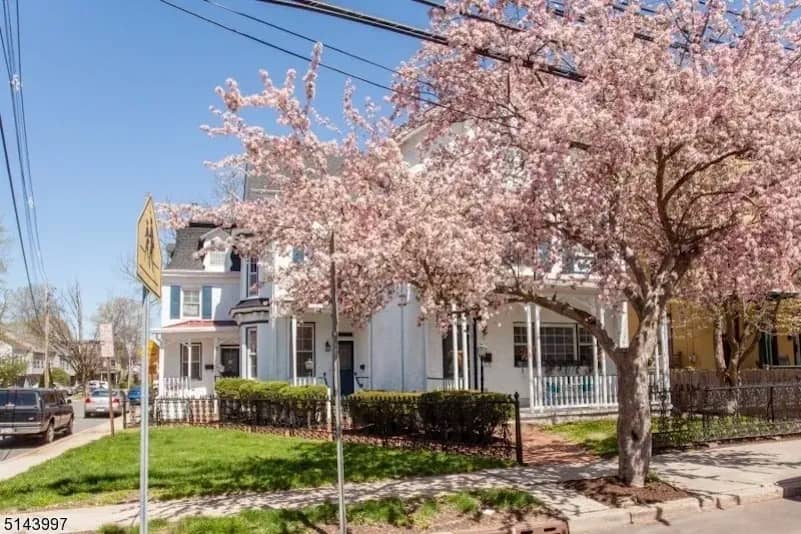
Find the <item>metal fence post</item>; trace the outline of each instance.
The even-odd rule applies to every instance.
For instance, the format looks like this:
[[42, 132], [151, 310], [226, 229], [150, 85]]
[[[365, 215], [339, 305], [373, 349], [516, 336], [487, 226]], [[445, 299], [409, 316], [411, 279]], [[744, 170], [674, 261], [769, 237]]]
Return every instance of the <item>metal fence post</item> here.
[[523, 465], [522, 431], [521, 424], [520, 410], [519, 393], [515, 391], [514, 396], [515, 428], [515, 438], [516, 460], [519, 465]]

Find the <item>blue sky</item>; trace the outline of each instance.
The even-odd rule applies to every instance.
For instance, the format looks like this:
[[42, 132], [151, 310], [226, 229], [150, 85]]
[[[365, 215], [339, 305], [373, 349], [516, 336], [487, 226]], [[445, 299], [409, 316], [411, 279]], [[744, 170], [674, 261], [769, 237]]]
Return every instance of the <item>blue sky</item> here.
[[[23, 76], [32, 171], [44, 261], [51, 284], [61, 289], [77, 280], [83, 287], [88, 315], [107, 297], [136, 293], [120, 271], [121, 260], [134, 250], [135, 221], [147, 192], [158, 201], [205, 202], [214, 200], [214, 177], [202, 162], [217, 159], [239, 149], [231, 140], [209, 139], [198, 127], [213, 120], [208, 106], [218, 104], [213, 88], [233, 76], [245, 90], [259, 90], [258, 70], [265, 68], [279, 81], [288, 68], [306, 69], [304, 63], [179, 12], [154, 0], [25, 0], [21, 3]], [[344, 21], [251, 0], [217, 0], [222, 3], [394, 67], [420, 45], [415, 40]], [[199, 0], [171, 0], [176, 3], [306, 55], [312, 47], [308, 43], [229, 14]], [[340, 5], [425, 27], [426, 8], [409, 0], [335, 0]], [[3, 178], [0, 212], [8, 235], [11, 264], [5, 281], [9, 287], [22, 286], [25, 279], [7, 183]], [[344, 77], [324, 70], [320, 77], [318, 106], [324, 114], [339, 117]], [[323, 60], [388, 85], [391, 74], [328, 52]], [[357, 82], [358, 96], [384, 97], [382, 92]], [[11, 120], [7, 91], [1, 91], [0, 108], [7, 123]]]

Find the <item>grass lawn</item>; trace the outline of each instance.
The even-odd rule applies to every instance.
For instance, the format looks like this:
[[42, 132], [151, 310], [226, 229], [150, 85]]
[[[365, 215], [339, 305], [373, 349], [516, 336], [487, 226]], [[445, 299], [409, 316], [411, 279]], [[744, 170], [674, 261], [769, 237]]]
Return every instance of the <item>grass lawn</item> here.
[[582, 445], [600, 456], [613, 456], [617, 454], [617, 443], [616, 420], [612, 419], [601, 419], [561, 423], [545, 427], [544, 430], [557, 434], [571, 441]]
[[[349, 524], [356, 526], [391, 527], [413, 529], [425, 529], [435, 525], [445, 517], [452, 519], [456, 517], [474, 520], [480, 519], [482, 510], [490, 508], [498, 512], [521, 517], [526, 514], [543, 510], [540, 503], [530, 494], [514, 490], [502, 489], [464, 491], [434, 498], [430, 497], [406, 500], [391, 498], [367, 501], [349, 505], [347, 511]], [[283, 534], [320, 531], [321, 526], [337, 524], [337, 506], [331, 503], [297, 510], [250, 510], [231, 516], [214, 518], [190, 517], [174, 523], [158, 520], [150, 522], [148, 530], [154, 534]], [[100, 529], [99, 534], [134, 534], [139, 530], [106, 525]]]
[[[209, 495], [240, 491], [264, 492], [333, 484], [336, 479], [335, 443], [220, 429], [183, 427], [153, 429], [150, 434], [150, 498], [164, 500], [199, 495]], [[19, 510], [87, 504], [108, 504], [135, 500], [137, 495], [139, 432], [128, 431], [73, 449], [22, 474], [0, 483], [0, 510]], [[353, 482], [472, 471], [511, 464], [500, 460], [440, 452], [392, 449], [358, 444], [345, 444], [346, 479]]]

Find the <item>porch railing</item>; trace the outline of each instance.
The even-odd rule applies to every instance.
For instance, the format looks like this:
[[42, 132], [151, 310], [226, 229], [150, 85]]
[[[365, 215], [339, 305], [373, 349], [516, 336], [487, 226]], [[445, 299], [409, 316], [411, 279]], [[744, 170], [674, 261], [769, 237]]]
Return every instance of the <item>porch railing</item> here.
[[[618, 401], [617, 376], [613, 375], [601, 376], [596, 377], [592, 375], [568, 375], [566, 376], [543, 376], [542, 381], [542, 406], [548, 408], [612, 407], [617, 405]], [[660, 400], [659, 393], [660, 385], [655, 374], [649, 374], [649, 393], [651, 402], [657, 404]], [[535, 392], [540, 390], [537, 386], [539, 380], [535, 377]]]
[[315, 376], [313, 377], [296, 377], [287, 381], [289, 383], [293, 385], [299, 386], [312, 385], [327, 385], [324, 378]]
[[427, 377], [427, 391], [434, 391], [451, 390], [456, 389], [454, 380], [450, 378], [445, 378]]
[[209, 393], [205, 387], [193, 387], [190, 377], [164, 377], [158, 380], [158, 394], [159, 398], [201, 398], [207, 396]]

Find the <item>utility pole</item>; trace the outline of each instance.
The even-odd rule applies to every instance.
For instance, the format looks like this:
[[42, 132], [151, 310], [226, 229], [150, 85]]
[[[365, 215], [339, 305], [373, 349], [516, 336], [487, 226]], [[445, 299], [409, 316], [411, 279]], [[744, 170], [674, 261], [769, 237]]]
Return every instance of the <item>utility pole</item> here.
[[45, 362], [44, 375], [44, 387], [46, 388], [50, 387], [50, 370], [49, 347], [49, 287], [47, 284], [45, 288], [44, 319], [45, 323], [44, 324], [44, 358]]

